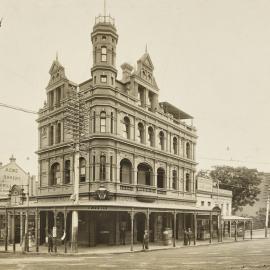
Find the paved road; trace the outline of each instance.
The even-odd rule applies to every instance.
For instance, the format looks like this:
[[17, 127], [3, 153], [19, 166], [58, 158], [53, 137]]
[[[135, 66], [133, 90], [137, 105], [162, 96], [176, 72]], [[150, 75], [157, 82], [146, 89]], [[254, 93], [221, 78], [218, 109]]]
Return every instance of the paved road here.
[[33, 255], [8, 254], [0, 253], [0, 269], [7, 270], [19, 269], [42, 270], [62, 270], [77, 269], [75, 270], [90, 269], [114, 269], [118, 270], [122, 269], [126, 270], [143, 269], [157, 269], [206, 270], [211, 270], [228, 269], [233, 270], [237, 269], [252, 270], [260, 269], [261, 270], [270, 269], [270, 239], [257, 240], [208, 246], [202, 246], [145, 252], [118, 254], [109, 254], [99, 255], [77, 256]]

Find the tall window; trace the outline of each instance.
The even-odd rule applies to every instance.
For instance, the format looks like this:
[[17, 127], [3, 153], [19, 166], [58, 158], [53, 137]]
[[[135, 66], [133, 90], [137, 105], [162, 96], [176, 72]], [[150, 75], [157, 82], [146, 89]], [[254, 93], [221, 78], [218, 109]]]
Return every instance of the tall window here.
[[96, 169], [96, 163], [95, 156], [93, 156], [93, 181], [97, 180], [96, 179], [95, 175]]
[[61, 88], [57, 88], [56, 91], [56, 102], [55, 106], [58, 107], [60, 106], [61, 94]]
[[100, 157], [100, 179], [101, 181], [105, 181], [106, 179], [106, 157], [107, 156], [103, 155]]
[[107, 60], [107, 49], [104, 45], [102, 48], [101, 46], [101, 60], [102, 62], [106, 62]]
[[144, 106], [144, 93], [143, 89], [139, 89], [138, 91], [139, 105], [140, 106]]
[[186, 192], [190, 192], [190, 187], [191, 189], [190, 184], [190, 175], [188, 172], [186, 175], [186, 183], [185, 188]]
[[177, 150], [178, 146], [178, 142], [176, 137], [174, 137], [173, 140], [173, 153], [176, 154], [177, 154], [178, 151]]
[[130, 183], [132, 182], [131, 178], [132, 180], [132, 166], [131, 162], [127, 159], [123, 159], [122, 161], [121, 159], [120, 166], [120, 182], [123, 183]]
[[60, 143], [61, 141], [61, 123], [58, 123], [57, 126], [57, 130], [56, 135], [57, 133], [56, 137], [57, 135], [56, 139], [56, 143]]
[[106, 111], [105, 113], [104, 111], [100, 113], [100, 132], [106, 132]]
[[165, 188], [165, 172], [163, 168], [158, 168], [157, 173], [157, 188]]
[[94, 110], [93, 115], [93, 133], [97, 132], [96, 131], [96, 113]]
[[114, 180], [113, 179], [113, 156], [110, 156], [110, 181]]
[[96, 65], [96, 61], [97, 51], [97, 47], [95, 47], [94, 56], [94, 62]]
[[50, 92], [49, 93], [49, 105], [51, 109], [53, 109], [54, 103], [54, 92], [52, 91]]
[[80, 156], [79, 163], [79, 170], [80, 178], [80, 182], [85, 182], [86, 180], [86, 162], [85, 158], [81, 157]]
[[172, 175], [172, 187], [173, 189], [177, 189], [177, 171], [175, 170], [173, 170]]
[[164, 150], [164, 132], [162, 131], [160, 131], [159, 136], [159, 145], [161, 150]]
[[50, 174], [49, 185], [54, 186], [52, 185], [60, 184], [60, 167], [59, 163], [54, 163], [51, 167]]
[[112, 135], [113, 133], [114, 119], [114, 117], [113, 112], [111, 112], [111, 128], [110, 126], [111, 130]]
[[127, 139], [130, 139], [130, 121], [128, 117], [126, 117], [128, 116], [124, 117], [123, 134], [123, 137]]
[[53, 145], [54, 141], [54, 127], [55, 126], [51, 125], [49, 131], [49, 145]]
[[112, 65], [114, 65], [114, 49], [112, 49]]
[[70, 160], [66, 160], [65, 162], [64, 175], [65, 184], [71, 183], [70, 182], [70, 168], [71, 170], [70, 165]]
[[191, 153], [190, 144], [188, 141], [186, 144], [186, 156], [187, 158], [191, 158]]
[[138, 126], [138, 139], [140, 143], [144, 143], [144, 127], [142, 123], [139, 123]]
[[149, 145], [153, 147], [154, 145], [154, 131], [152, 127], [148, 127], [148, 139]]

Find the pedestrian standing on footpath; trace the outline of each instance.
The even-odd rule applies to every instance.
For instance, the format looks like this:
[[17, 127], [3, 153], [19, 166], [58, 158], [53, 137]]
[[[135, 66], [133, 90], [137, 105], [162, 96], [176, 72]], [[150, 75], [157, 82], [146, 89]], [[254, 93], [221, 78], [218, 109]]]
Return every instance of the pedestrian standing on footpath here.
[[147, 230], [144, 231], [143, 242], [143, 250], [146, 250], [144, 249], [148, 250], [149, 246], [149, 235]]
[[121, 222], [120, 227], [120, 243], [121, 245], [125, 245], [125, 238], [126, 224], [125, 222]]
[[191, 228], [188, 228], [188, 235], [187, 233], [188, 241], [188, 245], [190, 245], [191, 241], [192, 233]]
[[48, 235], [48, 253], [54, 252], [53, 251], [53, 238], [51, 232], [49, 232]]
[[188, 243], [188, 232], [185, 228], [184, 233], [184, 245], [187, 245]]

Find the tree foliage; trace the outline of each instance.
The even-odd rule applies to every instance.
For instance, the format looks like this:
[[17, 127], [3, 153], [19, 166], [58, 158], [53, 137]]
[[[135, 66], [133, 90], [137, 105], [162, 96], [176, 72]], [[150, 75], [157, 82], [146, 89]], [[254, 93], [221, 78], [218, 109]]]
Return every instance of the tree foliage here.
[[253, 206], [256, 201], [258, 201], [257, 195], [261, 192], [258, 186], [261, 182], [261, 178], [259, 176], [257, 169], [249, 169], [245, 167], [238, 167], [236, 168], [228, 166], [216, 166], [215, 169], [210, 172], [211, 177], [216, 181], [219, 182], [219, 187], [223, 189], [232, 190], [232, 209], [234, 213], [238, 210], [242, 210], [242, 206], [248, 205]]

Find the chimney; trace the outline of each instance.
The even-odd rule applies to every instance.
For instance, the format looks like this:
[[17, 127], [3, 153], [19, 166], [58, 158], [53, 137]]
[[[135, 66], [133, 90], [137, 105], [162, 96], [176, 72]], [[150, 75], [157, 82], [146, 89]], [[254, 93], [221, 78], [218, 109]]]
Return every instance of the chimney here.
[[133, 67], [131, 65], [127, 63], [123, 63], [121, 66], [122, 70], [122, 82], [125, 83], [128, 81], [129, 81], [131, 73], [133, 69]]

